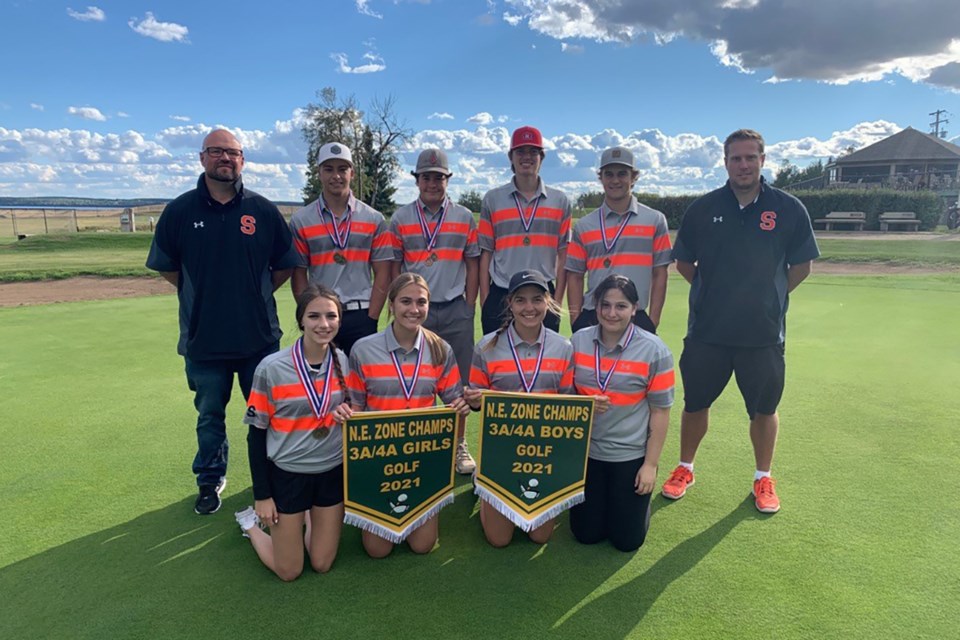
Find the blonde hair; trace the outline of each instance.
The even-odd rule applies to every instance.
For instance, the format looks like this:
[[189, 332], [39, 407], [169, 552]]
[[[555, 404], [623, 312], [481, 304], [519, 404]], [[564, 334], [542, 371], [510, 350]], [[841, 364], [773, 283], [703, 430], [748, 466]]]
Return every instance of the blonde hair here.
[[[427, 282], [421, 275], [410, 272], [400, 274], [390, 285], [387, 296], [389, 301], [392, 305], [400, 291], [409, 285], [416, 285], [422, 287], [427, 293], [428, 303], [430, 298], [430, 291]], [[445, 344], [439, 336], [430, 330], [421, 326], [420, 328], [428, 345], [432, 360], [434, 365], [443, 365], [448, 357]], [[392, 314], [392, 309], [388, 312]]]

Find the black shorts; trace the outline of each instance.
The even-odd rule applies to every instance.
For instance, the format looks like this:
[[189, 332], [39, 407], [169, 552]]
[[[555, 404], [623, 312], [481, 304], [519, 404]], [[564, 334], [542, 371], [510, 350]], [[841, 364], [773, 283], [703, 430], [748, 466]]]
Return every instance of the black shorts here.
[[720, 346], [695, 341], [688, 338], [684, 340], [684, 347], [679, 363], [684, 389], [685, 412], [694, 412], [709, 408], [723, 391], [733, 372], [744, 401], [746, 410], [751, 420], [758, 414], [771, 415], [775, 413], [784, 389], [785, 373], [784, 344], [756, 348]]
[[295, 473], [283, 470], [270, 461], [269, 466], [270, 489], [278, 512], [284, 514], [294, 514], [308, 511], [312, 506], [329, 507], [343, 502], [343, 468], [342, 464], [328, 471], [316, 474]]

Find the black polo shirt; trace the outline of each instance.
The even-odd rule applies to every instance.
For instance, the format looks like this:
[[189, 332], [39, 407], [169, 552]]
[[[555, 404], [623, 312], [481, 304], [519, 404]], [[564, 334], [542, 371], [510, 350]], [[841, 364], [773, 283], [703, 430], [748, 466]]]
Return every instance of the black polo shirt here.
[[178, 197], [166, 206], [157, 224], [146, 267], [163, 272], [179, 272], [180, 334], [178, 353], [194, 360], [244, 358], [260, 352], [279, 340], [282, 335], [273, 294], [271, 271], [293, 268], [297, 263], [289, 228], [276, 206], [265, 198], [244, 188], [238, 179], [236, 197], [225, 205], [211, 198], [202, 174], [196, 188]]
[[697, 199], [686, 211], [676, 238], [672, 254], [675, 260], [698, 264], [689, 296], [688, 338], [711, 344], [746, 347], [761, 347], [782, 343], [785, 339], [785, 318], [788, 306], [787, 283], [787, 267], [815, 259], [819, 253], [808, 212], [796, 197], [768, 185], [761, 177], [761, 189], [757, 200], [742, 209], [729, 183]]

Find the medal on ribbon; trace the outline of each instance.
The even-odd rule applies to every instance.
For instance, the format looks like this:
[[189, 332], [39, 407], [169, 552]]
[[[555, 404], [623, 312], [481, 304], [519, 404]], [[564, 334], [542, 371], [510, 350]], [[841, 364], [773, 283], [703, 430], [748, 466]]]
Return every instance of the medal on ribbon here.
[[[345, 265], [347, 261], [343, 253], [347, 246], [351, 232], [352, 210], [348, 210], [342, 221], [338, 224], [336, 219], [332, 212], [324, 205], [322, 196], [317, 202], [318, 213], [330, 238], [334, 245], [339, 250], [334, 253], [334, 262], [340, 265]], [[324, 214], [325, 210], [330, 216], [330, 224], [324, 223]]]
[[544, 332], [532, 376], [529, 383], [528, 382], [511, 333], [509, 329], [505, 332], [507, 334], [509, 346], [519, 375], [522, 386], [527, 393], [531, 393], [535, 386], [540, 373], [544, 354], [545, 343], [547, 338], [546, 332]]
[[628, 334], [627, 338], [619, 354], [607, 374], [604, 377], [601, 372], [601, 365], [600, 344], [599, 340], [600, 328], [597, 329], [598, 340], [595, 345], [595, 367], [596, 379], [598, 387], [601, 391], [605, 392], [614, 373], [623, 355], [634, 336], [636, 326], [631, 323], [627, 330]]
[[425, 252], [430, 254], [425, 261], [425, 265], [429, 267], [435, 262], [439, 260], [438, 254], [433, 250], [445, 219], [449, 206], [449, 200], [445, 199], [440, 211], [440, 217], [432, 232], [418, 197], [415, 203], [422, 234], [425, 242]]
[[[603, 242], [605, 253], [610, 253], [623, 233], [629, 221], [632, 212], [628, 211], [623, 217], [623, 219], [618, 228], [612, 241], [607, 241], [607, 230], [605, 220], [606, 212], [602, 204], [599, 213], [599, 218], [601, 238]], [[605, 268], [609, 268], [612, 263], [611, 258], [606, 258], [603, 263]]]
[[325, 437], [329, 431], [329, 426], [324, 424], [328, 413], [331, 395], [331, 382], [334, 364], [333, 359], [335, 349], [329, 345], [326, 361], [327, 366], [321, 393], [318, 393], [305, 356], [303, 345], [303, 337], [299, 337], [294, 345], [292, 352], [294, 367], [314, 414], [318, 421], [318, 425], [313, 432], [314, 437], [319, 438]]
[[540, 199], [539, 194], [534, 200], [529, 217], [529, 218], [526, 217], [526, 213], [524, 209], [521, 205], [520, 200], [516, 192], [513, 195], [520, 220], [526, 234], [522, 241], [524, 246], [530, 246], [531, 242], [529, 235], [531, 226], [535, 218], [539, 205]]
[[408, 385], [401, 365], [395, 350], [390, 353], [404, 397], [409, 402], [413, 395], [420, 374], [423, 357], [423, 346], [424, 339], [422, 330], [420, 331], [417, 342], [417, 358], [411, 380]]

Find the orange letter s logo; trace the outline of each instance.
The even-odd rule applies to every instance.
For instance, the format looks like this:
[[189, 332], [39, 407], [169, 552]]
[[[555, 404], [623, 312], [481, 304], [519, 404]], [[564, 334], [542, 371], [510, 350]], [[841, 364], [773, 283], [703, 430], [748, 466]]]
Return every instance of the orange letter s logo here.
[[760, 229], [767, 231], [773, 230], [776, 226], [777, 213], [773, 211], [765, 211], [761, 213], [760, 220]]
[[249, 215], [243, 215], [240, 219], [240, 228], [241, 232], [247, 235], [254, 235], [256, 230], [256, 220], [253, 216]]

